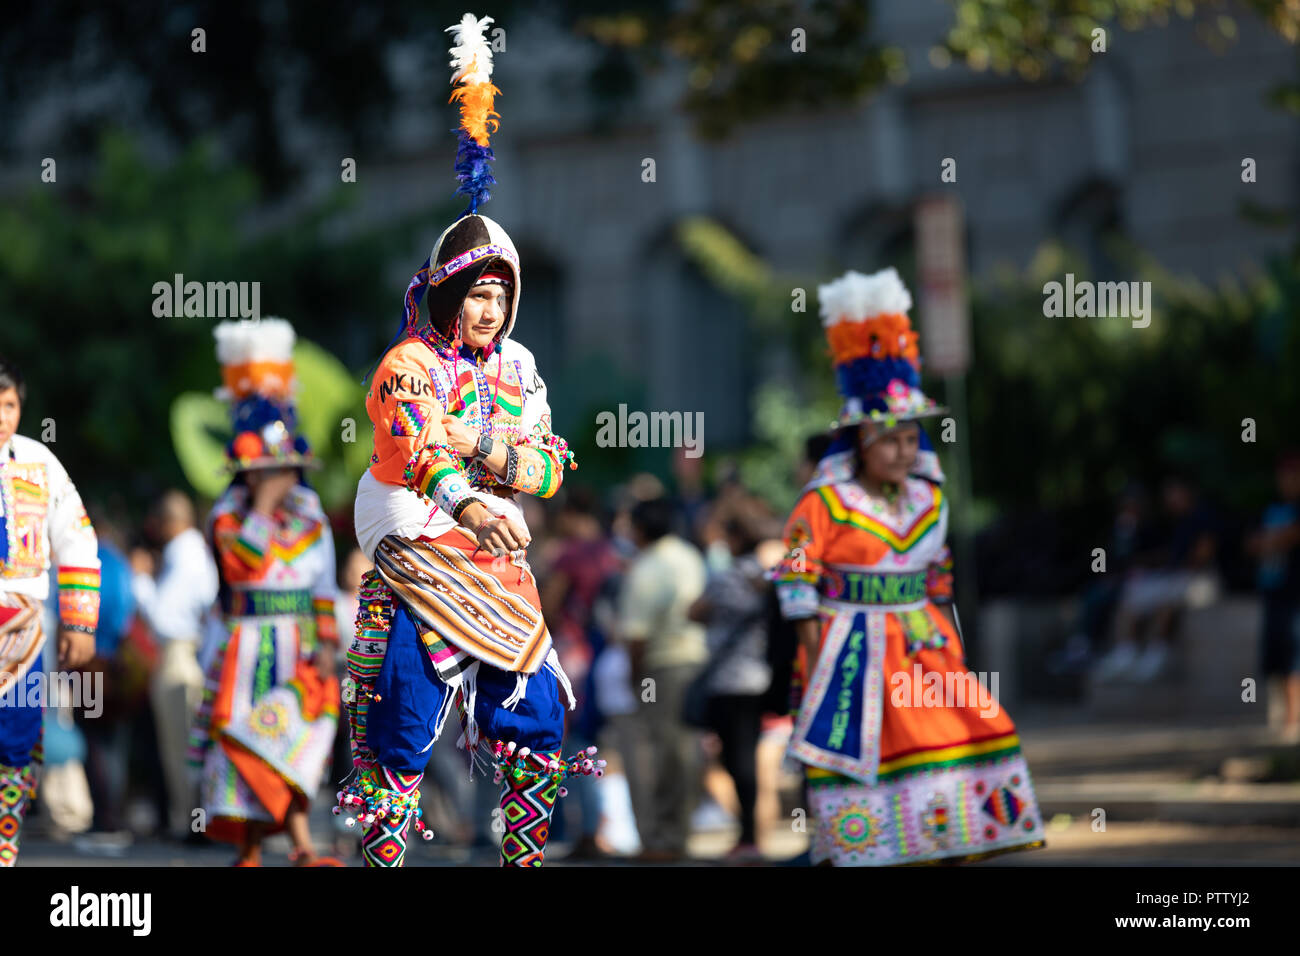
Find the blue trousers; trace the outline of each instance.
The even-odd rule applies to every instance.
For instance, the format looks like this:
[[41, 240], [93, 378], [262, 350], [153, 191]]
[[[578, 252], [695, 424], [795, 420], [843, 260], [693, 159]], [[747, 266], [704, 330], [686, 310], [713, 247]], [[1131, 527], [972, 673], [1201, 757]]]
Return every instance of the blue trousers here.
[[20, 768], [27, 766], [31, 761], [33, 751], [41, 739], [43, 712], [43, 698], [38, 684], [43, 678], [43, 656], [46, 650], [42, 649], [23, 678], [12, 686], [7, 694], [0, 698], [0, 764]]
[[[370, 703], [367, 724], [367, 740], [382, 766], [403, 774], [422, 773], [429, 760], [438, 716], [450, 690], [439, 676], [406, 608], [398, 602], [381, 671], [375, 681], [374, 692], [381, 698]], [[515, 691], [515, 674], [479, 663], [475, 717], [481, 734], [488, 740], [513, 741], [534, 751], [553, 751], [561, 748], [564, 726], [564, 712], [557, 679], [545, 666], [529, 678], [525, 695], [511, 710], [500, 704]]]

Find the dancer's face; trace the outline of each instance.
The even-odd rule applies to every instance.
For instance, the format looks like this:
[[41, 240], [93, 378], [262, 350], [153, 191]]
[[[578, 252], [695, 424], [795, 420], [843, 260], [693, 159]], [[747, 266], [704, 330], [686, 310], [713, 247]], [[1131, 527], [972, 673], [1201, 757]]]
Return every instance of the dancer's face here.
[[919, 426], [914, 422], [908, 422], [886, 432], [871, 441], [871, 426], [866, 422], [859, 430], [859, 440], [866, 473], [869, 479], [880, 482], [902, 483], [914, 467], [919, 449]]
[[17, 431], [18, 426], [21, 415], [21, 403], [16, 389], [12, 387], [0, 391], [0, 447], [4, 446]]
[[493, 283], [473, 288], [464, 300], [461, 318], [461, 337], [463, 342], [473, 348], [484, 348], [492, 341], [505, 322], [510, 310], [510, 292], [501, 285]]

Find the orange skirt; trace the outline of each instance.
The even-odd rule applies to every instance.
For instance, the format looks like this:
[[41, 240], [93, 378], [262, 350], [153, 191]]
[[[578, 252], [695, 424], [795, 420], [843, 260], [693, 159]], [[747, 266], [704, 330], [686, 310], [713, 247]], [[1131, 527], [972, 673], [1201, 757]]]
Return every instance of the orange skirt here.
[[[208, 731], [212, 742], [204, 754], [201, 791], [208, 837], [225, 842], [243, 842], [251, 824], [257, 824], [265, 834], [280, 831], [292, 807], [305, 807], [320, 785], [331, 757], [338, 715], [339, 687], [336, 678], [323, 676], [311, 662], [300, 657], [298, 627], [291, 618], [240, 618], [213, 663], [216, 686]], [[268, 688], [259, 687], [270, 667], [279, 678]]]
[[1042, 821], [1013, 720], [996, 701], [997, 675], [977, 675], [966, 669], [960, 637], [950, 620], [929, 602], [909, 610], [837, 603], [824, 617], [817, 669], [809, 681], [791, 742], [791, 754], [806, 764], [810, 798], [816, 819], [812, 851], [814, 862], [830, 861], [840, 865], [889, 865], [971, 857], [1042, 845]]

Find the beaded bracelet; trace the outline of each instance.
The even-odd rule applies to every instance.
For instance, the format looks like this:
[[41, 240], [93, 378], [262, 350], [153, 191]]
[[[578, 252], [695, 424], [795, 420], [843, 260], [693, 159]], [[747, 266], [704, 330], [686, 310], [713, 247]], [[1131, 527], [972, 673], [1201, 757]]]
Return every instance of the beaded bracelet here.
[[83, 624], [61, 624], [61, 629], [73, 631], [91, 635], [95, 635], [97, 630], [96, 627]]
[[468, 506], [478, 500], [476, 497], [468, 496], [455, 505], [450, 513], [452, 519], [459, 524], [461, 517]]
[[518, 461], [518, 452], [514, 446], [506, 445], [506, 472], [503, 479], [506, 485], [513, 487], [516, 481]]

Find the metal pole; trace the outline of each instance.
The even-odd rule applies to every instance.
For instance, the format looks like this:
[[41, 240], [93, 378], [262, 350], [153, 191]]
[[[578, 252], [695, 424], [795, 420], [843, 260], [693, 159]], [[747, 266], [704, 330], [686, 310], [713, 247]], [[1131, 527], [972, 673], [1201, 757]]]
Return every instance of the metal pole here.
[[945, 377], [945, 392], [956, 426], [956, 440], [953, 444], [949, 458], [948, 492], [950, 521], [949, 536], [954, 564], [954, 600], [958, 606], [966, 608], [968, 626], [963, 630], [962, 638], [969, 660], [972, 652], [972, 642], [978, 642], [978, 594], [975, 552], [969, 427], [966, 396], [966, 376], [963, 372]]

